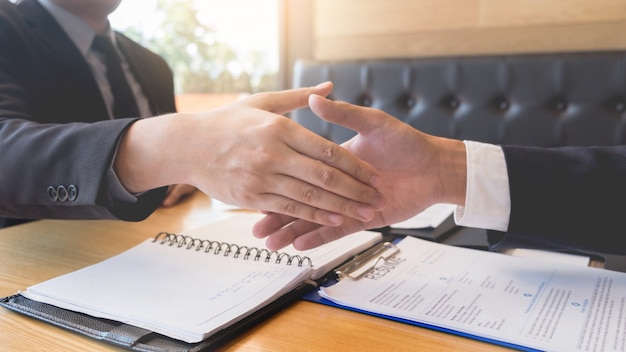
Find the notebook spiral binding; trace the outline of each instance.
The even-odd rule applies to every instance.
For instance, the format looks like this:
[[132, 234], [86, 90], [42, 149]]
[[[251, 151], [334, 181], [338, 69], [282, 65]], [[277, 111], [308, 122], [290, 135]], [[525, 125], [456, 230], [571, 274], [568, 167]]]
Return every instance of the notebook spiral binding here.
[[197, 251], [204, 250], [205, 254], [213, 251], [213, 254], [219, 254], [223, 252], [224, 257], [232, 254], [235, 259], [243, 255], [243, 260], [248, 260], [251, 258], [255, 261], [263, 260], [267, 263], [274, 258], [275, 263], [281, 264], [284, 260], [287, 265], [293, 265], [302, 266], [306, 264], [312, 267], [313, 265], [312, 261], [308, 256], [292, 255], [282, 252], [274, 251], [264, 248], [241, 246], [231, 243], [194, 238], [190, 236], [166, 232], [160, 232], [155, 237], [153, 242], [159, 242], [159, 244], [166, 244], [190, 250], [193, 249]]

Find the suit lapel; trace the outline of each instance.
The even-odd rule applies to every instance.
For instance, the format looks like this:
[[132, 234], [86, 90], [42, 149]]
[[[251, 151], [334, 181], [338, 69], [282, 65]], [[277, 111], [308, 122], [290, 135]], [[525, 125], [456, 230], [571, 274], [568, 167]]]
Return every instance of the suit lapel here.
[[81, 77], [91, 77], [91, 73], [87, 64], [82, 55], [67, 35], [45, 8], [35, 0], [23, 0], [16, 5], [26, 21], [30, 26], [35, 36], [41, 39], [41, 45], [47, 49], [51, 54], [51, 56], [62, 62], [73, 71], [79, 73]]
[[108, 119], [107, 111], [99, 89], [88, 64], [81, 53], [64, 31], [42, 5], [36, 0], [22, 0], [17, 5], [18, 10], [26, 22], [31, 28], [34, 37], [40, 41], [39, 45], [46, 54], [46, 60], [54, 60], [48, 63], [50, 67], [62, 68], [64, 77], [69, 81], [74, 82], [85, 91], [98, 96], [101, 106], [97, 107], [92, 107], [92, 114], [97, 115], [99, 111], [101, 116], [93, 116], [97, 120]]
[[167, 69], [166, 66], [160, 67], [155, 60], [161, 60], [146, 49], [133, 42], [122, 34], [115, 32], [117, 43], [132, 71], [134, 76], [140, 85], [148, 101], [152, 115], [176, 111], [173, 99], [173, 90], [169, 91], [167, 87], [172, 82], [164, 81], [168, 76], [159, 71], [162, 68]]
[[[92, 74], [91, 69], [81, 53], [71, 40], [44, 7], [36, 0], [22, 0], [17, 5], [18, 11], [30, 28], [33, 35], [33, 40], [39, 41], [36, 46], [44, 52], [42, 59], [45, 65], [51, 69], [59, 69], [64, 81], [71, 82], [79, 88], [81, 92], [98, 99], [89, 99], [91, 102], [88, 111], [90, 121], [108, 119], [107, 110], [99, 88]], [[160, 61], [156, 62], [146, 49], [142, 48], [123, 35], [116, 33], [117, 44], [127, 60], [134, 75], [148, 100], [151, 112], [155, 114], [175, 111], [175, 104], [173, 98], [173, 89], [167, 88], [172, 82], [165, 80], [172, 77], [161, 72]]]
[[122, 52], [132, 71], [135, 78], [140, 85], [148, 101], [152, 113], [154, 114], [156, 109], [155, 102], [154, 100], [156, 95], [153, 89], [155, 85], [150, 83], [150, 82], [154, 83], [154, 79], [151, 80], [150, 73], [145, 70], [146, 63], [142, 62], [142, 58], [137, 55], [137, 51], [131, 48], [131, 44], [126, 37], [115, 32], [117, 44], [119, 48]]

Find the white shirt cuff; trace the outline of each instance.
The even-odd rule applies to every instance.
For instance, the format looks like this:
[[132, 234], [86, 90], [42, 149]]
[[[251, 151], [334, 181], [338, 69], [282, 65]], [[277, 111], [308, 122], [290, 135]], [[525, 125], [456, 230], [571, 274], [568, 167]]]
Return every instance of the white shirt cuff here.
[[508, 227], [511, 206], [509, 189], [508, 174], [503, 151], [500, 146], [470, 141], [464, 141], [466, 147], [467, 169], [467, 179], [466, 202], [464, 207], [458, 206], [454, 214], [457, 225], [468, 227], [489, 229], [500, 231], [506, 231]]

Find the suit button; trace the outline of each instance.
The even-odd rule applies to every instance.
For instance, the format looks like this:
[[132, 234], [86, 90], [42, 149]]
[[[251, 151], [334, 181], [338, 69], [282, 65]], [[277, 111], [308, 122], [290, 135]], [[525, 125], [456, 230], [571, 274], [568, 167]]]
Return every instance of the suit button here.
[[67, 189], [68, 193], [68, 199], [69, 201], [73, 201], [76, 200], [78, 192], [77, 188], [76, 186], [72, 184], [73, 185], [69, 185]]
[[49, 186], [47, 189], [48, 197], [49, 195], [50, 200], [55, 201], [59, 200], [58, 199], [58, 196], [57, 191], [53, 186]]
[[66, 201], [68, 198], [68, 193], [66, 188], [62, 185], [59, 185], [57, 189], [58, 199], [61, 201]]

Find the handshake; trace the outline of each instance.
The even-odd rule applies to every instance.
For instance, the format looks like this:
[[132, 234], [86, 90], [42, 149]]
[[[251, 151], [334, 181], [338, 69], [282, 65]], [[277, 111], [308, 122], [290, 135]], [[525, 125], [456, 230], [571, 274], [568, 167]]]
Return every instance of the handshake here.
[[[312, 248], [359, 230], [378, 227], [403, 220], [415, 215], [432, 204], [440, 202], [463, 204], [465, 184], [465, 147], [461, 141], [438, 138], [424, 134], [383, 111], [324, 99], [332, 91], [332, 83], [328, 82], [315, 87], [252, 95], [220, 108], [204, 113], [172, 114], [139, 120], [130, 127], [121, 142], [113, 168], [123, 186], [132, 194], [171, 184], [190, 184], [215, 199], [250, 209], [259, 209], [267, 214], [252, 230], [256, 237], [267, 237], [268, 248], [276, 250], [292, 243], [299, 249]], [[281, 114], [308, 105], [321, 118], [354, 130], [359, 134], [340, 146], [325, 139]], [[172, 165], [177, 167], [165, 168], [161, 165]], [[166, 146], [155, 150], [154, 145]]]

